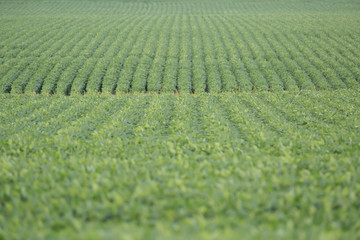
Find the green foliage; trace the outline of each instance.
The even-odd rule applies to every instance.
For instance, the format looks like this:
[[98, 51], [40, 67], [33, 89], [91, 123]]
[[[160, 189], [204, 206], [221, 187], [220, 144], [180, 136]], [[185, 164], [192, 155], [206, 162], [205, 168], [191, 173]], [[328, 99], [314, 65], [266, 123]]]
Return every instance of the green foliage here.
[[100, 93], [113, 94], [144, 92], [171, 92], [192, 93], [209, 92], [214, 93], [225, 92], [322, 90], [347, 88], [352, 89], [360, 89], [359, 40], [359, 32], [357, 28], [360, 24], [359, 5], [356, 1], [350, 0], [339, 2], [334, 0], [305, 2], [298, 0], [246, 1], [223, 0], [175, 1], [168, 0], [158, 1], [108, 1], [90, 0], [40, 1], [30, 0], [28, 1], [1, 1], [0, 13], [2, 30], [0, 36], [0, 92], [18, 94], [24, 93], [49, 95], [96, 94]]
[[70, 0], [0, 0], [0, 239], [254, 239], [360, 239], [359, 210], [360, 188], [359, 167], [360, 145], [360, 41], [360, 3], [355, 0], [318, 0], [312, 1], [290, 0]]
[[345, 90], [316, 92], [244, 93], [239, 95], [234, 93], [181, 95], [167, 94], [134, 94], [123, 96], [20, 96], [0, 95], [0, 184], [0, 233], [7, 239], [22, 239], [31, 236], [35, 239], [75, 238], [105, 234], [111, 239], [127, 235], [135, 238], [139, 233], [142, 237], [163, 238], [199, 234], [206, 239], [211, 235], [222, 235], [226, 238], [242, 236], [246, 239], [263, 238], [265, 233], [276, 238], [308, 239], [334, 235], [336, 239], [358, 239], [358, 218], [360, 190], [358, 159], [360, 154], [359, 91]]

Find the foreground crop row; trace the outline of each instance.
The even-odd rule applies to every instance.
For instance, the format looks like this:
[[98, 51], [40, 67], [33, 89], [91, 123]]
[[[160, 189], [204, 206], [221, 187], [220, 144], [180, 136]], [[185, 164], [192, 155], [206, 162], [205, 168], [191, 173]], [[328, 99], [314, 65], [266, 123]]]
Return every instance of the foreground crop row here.
[[18, 96], [0, 95], [0, 211], [0, 235], [5, 239], [18, 238], [51, 239], [76, 233], [87, 239], [94, 234], [102, 238], [115, 238], [116, 234], [128, 234], [131, 238], [147, 238], [151, 235], [167, 238], [195, 233], [206, 239], [211, 236], [217, 238], [243, 235], [250, 238], [267, 237], [291, 239], [298, 238], [309, 239], [313, 237], [356, 239], [358, 235], [360, 186], [359, 172], [360, 140], [360, 95], [358, 91], [339, 90], [334, 91], [287, 93], [196, 95], [151, 94], [95, 97], [86, 96], [74, 97]]
[[58, 94], [62, 95], [96, 93], [118, 94], [132, 92], [177, 92], [196, 93], [207, 92], [216, 93], [220, 92], [302, 90], [319, 89], [360, 88], [360, 32], [358, 27], [360, 23], [360, 6], [353, 0], [338, 6], [333, 1], [308, 3], [281, 0], [273, 2], [265, 1], [249, 2], [225, 1], [220, 4], [216, 1], [200, 2], [168, 2], [131, 3], [111, 1], [51, 1], [23, 4], [11, 1], [0, 2], [1, 23], [0, 40], [0, 93]]

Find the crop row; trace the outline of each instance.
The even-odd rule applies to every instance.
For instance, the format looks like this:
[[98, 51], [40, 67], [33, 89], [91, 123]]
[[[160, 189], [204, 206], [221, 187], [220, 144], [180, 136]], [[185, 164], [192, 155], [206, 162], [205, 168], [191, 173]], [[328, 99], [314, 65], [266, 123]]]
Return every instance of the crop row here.
[[[1, 232], [7, 236], [30, 233], [35, 223], [38, 231], [55, 231], [59, 226], [63, 229], [107, 223], [118, 224], [128, 223], [149, 226], [156, 224], [187, 224], [199, 220], [203, 224], [238, 224], [243, 221], [256, 226], [277, 224], [299, 229], [317, 226], [326, 227], [327, 231], [357, 232], [359, 183], [357, 168], [360, 136], [358, 122], [360, 115], [359, 91], [349, 90], [306, 91], [295, 94], [288, 92], [273, 93], [211, 94], [180, 95], [168, 94], [135, 94], [116, 96], [79, 96], [61, 97], [0, 95], [0, 180], [3, 185], [0, 189], [1, 211], [0, 223], [5, 229]], [[210, 216], [215, 216], [220, 222], [212, 223]]]
[[96, 0], [90, 2], [86, 0], [74, 0], [76, 1], [65, 0], [60, 2], [52, 1], [44, 1], [30, 0], [21, 4], [14, 2], [3, 0], [0, 14], [5, 14], [15, 16], [64, 16], [66, 17], [75, 15], [83, 17], [95, 16], [152, 15], [184, 15], [231, 14], [283, 14], [284, 12], [291, 13], [311, 13], [325, 10], [329, 12], [336, 11], [343, 12], [358, 8], [358, 3], [353, 0], [349, 0], [339, 8], [336, 0], [318, 1], [314, 1], [310, 3], [305, 3], [301, 1], [295, 1], [281, 0], [273, 2], [265, 1], [259, 1], [253, 2], [247, 1], [225, 0], [220, 2], [215, 0], [200, 0], [196, 1], [182, 0], [159, 0], [161, 1], [150, 0], [145, 2], [138, 0], [130, 1], [126, 0], [112, 1], [105, 0], [105, 1]]
[[[333, 89], [345, 88], [360, 89], [360, 78], [359, 45], [355, 40], [360, 33], [339, 20], [339, 27], [334, 28], [328, 27], [328, 20], [321, 19], [316, 21], [306, 15], [301, 21], [296, 17], [286, 16], [282, 19], [272, 15], [261, 18], [254, 16], [242, 16], [221, 14], [215, 15], [177, 15], [141, 15], [102, 18], [97, 16], [70, 20], [64, 17], [43, 25], [32, 19], [33, 26], [29, 26], [31, 34], [20, 28], [18, 34], [0, 34], [0, 93], [19, 93], [63, 94], [77, 94], [96, 93], [119, 94], [133, 92], [182, 92], [186, 93], [201, 92], [274, 91], [290, 90]], [[11, 32], [12, 21], [4, 21], [5, 31]], [[315, 29], [311, 24], [322, 26], [321, 30]], [[353, 17], [354, 23], [358, 19]]]

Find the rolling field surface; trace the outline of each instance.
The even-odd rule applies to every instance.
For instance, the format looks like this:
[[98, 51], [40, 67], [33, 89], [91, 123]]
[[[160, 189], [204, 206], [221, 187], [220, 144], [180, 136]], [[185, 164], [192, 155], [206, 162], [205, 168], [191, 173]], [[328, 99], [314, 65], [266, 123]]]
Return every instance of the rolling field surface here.
[[0, 224], [3, 236], [25, 238], [30, 234], [35, 239], [77, 238], [90, 239], [93, 234], [104, 239], [116, 239], [121, 236], [142, 239], [177, 238], [211, 239], [228, 238], [263, 239], [269, 236], [278, 239], [355, 239], [359, 236], [359, 211], [360, 183], [359, 175], [360, 137], [360, 91], [338, 90], [320, 92], [282, 93], [198, 95], [176, 96], [172, 94], [91, 97], [1, 96], [0, 100], [5, 103], [0, 108], [0, 211]]
[[208, 92], [212, 93], [248, 91], [316, 90], [345, 88], [359, 89], [360, 85], [360, 40], [360, 3], [356, 1], [295, 1], [291, 0], [269, 1], [118, 1], [93, 1], [89, 0], [71, 1], [0, 1], [0, 93], [56, 94], [63, 95], [97, 93], [118, 94], [132, 92], [174, 92], [195, 93]]
[[360, 2], [356, 0], [319, 0], [311, 1], [289, 0], [218, 0], [179, 1], [171, 0], [72, 0], [0, 0], [0, 240], [21, 239], [239, 239], [307, 239], [345, 240], [360, 239]]

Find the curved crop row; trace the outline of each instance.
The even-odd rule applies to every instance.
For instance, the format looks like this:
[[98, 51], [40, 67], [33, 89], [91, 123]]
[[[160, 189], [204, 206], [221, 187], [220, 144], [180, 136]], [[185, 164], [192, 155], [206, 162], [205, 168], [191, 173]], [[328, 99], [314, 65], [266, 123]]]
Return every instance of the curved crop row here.
[[164, 25], [160, 33], [158, 44], [152, 64], [149, 70], [147, 81], [147, 90], [153, 92], [160, 92], [162, 86], [164, 70], [169, 43], [169, 33], [171, 30], [171, 28], [174, 23], [174, 18], [170, 17], [172, 18], [167, 17], [164, 21]]
[[146, 40], [147, 33], [149, 33], [151, 29], [154, 25], [157, 19], [158, 18], [151, 18], [145, 25], [141, 26], [138, 32], [137, 38], [134, 39], [133, 46], [130, 52], [128, 54], [130, 55], [125, 60], [116, 85], [116, 93], [126, 93], [130, 91], [134, 73], [139, 62], [139, 57], [141, 57], [143, 49], [147, 39]]
[[177, 88], [179, 57], [180, 51], [179, 53], [180, 41], [180, 31], [181, 21], [180, 16], [175, 16], [174, 22], [171, 28], [169, 35], [169, 39], [168, 52], [167, 52], [165, 64], [162, 85], [162, 92], [175, 92]]
[[146, 18], [142, 19], [138, 17], [139, 18], [132, 19], [132, 21], [124, 27], [117, 38], [116, 43], [112, 45], [106, 55], [106, 56], [113, 57], [113, 60], [110, 62], [103, 79], [102, 92], [109, 94], [114, 94], [116, 89], [119, 76], [122, 66], [123, 68], [124, 61], [130, 51], [131, 51], [133, 42], [136, 38], [138, 32], [137, 27], [147, 20]]
[[190, 21], [192, 22], [191, 27], [191, 32], [193, 33], [193, 37], [192, 44], [193, 44], [192, 49], [193, 54], [192, 55], [193, 70], [192, 71], [192, 85], [195, 93], [199, 93], [204, 92], [207, 90], [207, 76], [205, 62], [205, 54], [202, 36], [200, 33], [198, 25], [195, 17], [190, 17]]
[[[251, 12], [262, 13], [265, 5], [272, 9], [270, 12], [277, 12], [282, 4], [248, 3], [237, 3], [228, 0], [225, 7], [213, 2], [209, 3], [215, 12], [227, 9], [227, 14], [203, 14], [207, 11], [191, 10], [190, 3], [155, 4], [135, 3], [131, 8], [124, 3], [107, 2], [108, 6], [128, 6], [121, 13], [135, 12], [135, 15], [104, 16], [100, 15], [82, 15], [76, 18], [64, 15], [48, 19], [45, 15], [34, 18], [28, 16], [28, 21], [22, 25], [20, 19], [9, 17], [0, 20], [5, 29], [0, 35], [0, 91], [6, 93], [80, 94], [94, 93], [117, 94], [144, 92], [170, 93], [233, 92], [245, 91], [322, 90], [343, 88], [354, 89], [360, 88], [360, 67], [357, 48], [359, 44], [355, 40], [360, 32], [350, 24], [346, 24], [345, 18], [327, 15], [316, 18], [312, 15], [284, 15], [280, 18], [275, 14], [261, 14], [261, 16], [249, 14], [228, 14], [238, 10], [228, 8], [242, 6]], [[80, 12], [82, 7], [87, 8], [86, 3], [73, 4]], [[358, 22], [357, 18], [349, 16], [351, 24]], [[202, 3], [194, 3], [191, 7], [200, 6], [207, 7]], [[58, 3], [57, 6], [71, 6], [72, 4]], [[339, 26], [330, 26], [330, 22], [336, 22]], [[10, 26], [18, 27], [19, 33], [14, 30]], [[180, 8], [175, 15], [175, 5]], [[30, 27], [29, 32], [25, 31], [24, 26]], [[140, 7], [145, 9], [136, 9], [135, 5]], [[51, 23], [45, 22], [47, 18]]]
[[179, 61], [179, 68], [178, 73], [177, 88], [179, 92], [184, 93], [188, 93], [192, 92], [192, 81], [191, 83], [192, 77], [191, 73], [192, 71], [192, 46], [191, 48], [192, 42], [192, 35], [189, 18], [183, 16], [181, 20], [182, 24], [181, 23], [180, 38], [180, 43], [179, 50], [180, 48]]
[[139, 63], [135, 70], [131, 86], [131, 91], [136, 92], [145, 92], [147, 89], [149, 71], [156, 53], [156, 50], [158, 46], [158, 42], [161, 30], [165, 22], [166, 17], [159, 17], [151, 31], [150, 34], [147, 34], [147, 39], [141, 54], [141, 58], [139, 59]]

